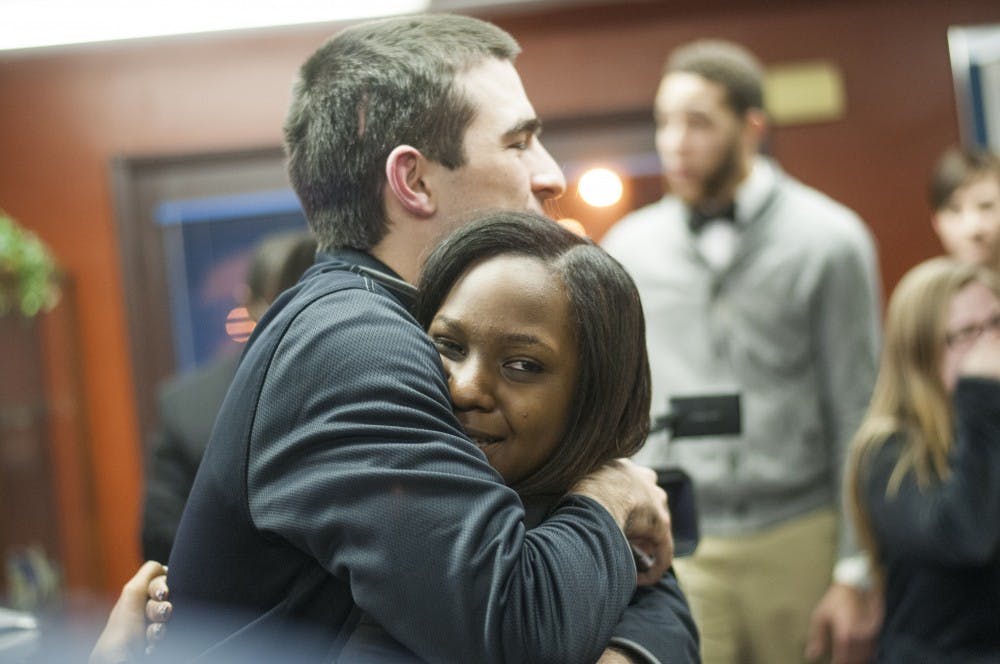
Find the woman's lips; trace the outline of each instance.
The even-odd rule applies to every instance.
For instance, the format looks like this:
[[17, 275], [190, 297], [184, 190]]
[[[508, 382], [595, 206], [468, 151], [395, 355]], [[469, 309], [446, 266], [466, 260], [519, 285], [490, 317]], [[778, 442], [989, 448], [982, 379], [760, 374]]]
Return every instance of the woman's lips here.
[[488, 433], [470, 428], [465, 429], [467, 435], [478, 446], [482, 447], [498, 443], [502, 441], [504, 437], [492, 435]]

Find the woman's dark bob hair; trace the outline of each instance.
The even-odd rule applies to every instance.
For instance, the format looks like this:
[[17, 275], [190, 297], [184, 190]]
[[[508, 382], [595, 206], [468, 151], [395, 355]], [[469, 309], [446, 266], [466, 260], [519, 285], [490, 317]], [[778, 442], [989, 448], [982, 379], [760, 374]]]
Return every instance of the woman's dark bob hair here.
[[553, 277], [560, 280], [569, 300], [579, 354], [578, 373], [563, 441], [541, 467], [513, 486], [522, 496], [563, 493], [584, 476], [613, 458], [632, 456], [642, 445], [649, 431], [650, 383], [643, 312], [636, 287], [621, 265], [591, 241], [577, 235], [549, 219], [528, 212], [497, 211], [458, 229], [437, 246], [424, 263], [414, 315], [426, 330], [457, 280], [477, 263], [505, 254], [536, 258], [547, 266]]

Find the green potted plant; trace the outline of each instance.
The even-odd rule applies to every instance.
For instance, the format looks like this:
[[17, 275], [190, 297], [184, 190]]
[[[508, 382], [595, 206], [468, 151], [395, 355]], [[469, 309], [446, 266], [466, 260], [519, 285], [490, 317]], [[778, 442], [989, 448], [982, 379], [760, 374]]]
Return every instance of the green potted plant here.
[[8, 215], [0, 209], [0, 316], [15, 312], [27, 317], [31, 317], [42, 311], [47, 311], [55, 305], [59, 298], [58, 278], [56, 265], [48, 249], [35, 234], [21, 227]]

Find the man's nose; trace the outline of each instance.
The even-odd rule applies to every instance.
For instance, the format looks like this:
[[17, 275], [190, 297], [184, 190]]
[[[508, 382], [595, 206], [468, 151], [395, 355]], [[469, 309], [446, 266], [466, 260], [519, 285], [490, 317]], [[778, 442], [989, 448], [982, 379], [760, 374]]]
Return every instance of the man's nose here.
[[964, 209], [961, 213], [961, 218], [962, 226], [970, 233], [974, 235], [979, 235], [985, 232], [986, 226], [984, 215], [979, 210], [973, 209]]
[[533, 194], [541, 201], [558, 198], [565, 192], [566, 184], [564, 175], [556, 162], [539, 141], [536, 145], [537, 149], [536, 161], [531, 177], [531, 185]]
[[685, 150], [687, 144], [688, 132], [683, 124], [675, 121], [658, 127], [656, 133], [656, 143], [661, 152], [666, 153], [673, 156]]

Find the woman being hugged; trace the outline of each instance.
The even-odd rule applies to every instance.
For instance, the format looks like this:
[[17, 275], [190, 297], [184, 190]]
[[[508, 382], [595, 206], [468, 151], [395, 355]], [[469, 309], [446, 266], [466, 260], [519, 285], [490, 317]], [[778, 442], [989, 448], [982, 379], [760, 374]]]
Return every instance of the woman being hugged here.
[[[413, 314], [438, 349], [456, 420], [508, 486], [517, 492], [525, 507], [524, 527], [534, 527], [570, 492], [586, 493], [587, 475], [607, 464], [620, 465], [640, 448], [648, 434], [651, 391], [642, 306], [634, 284], [621, 265], [600, 248], [546, 218], [528, 212], [496, 211], [458, 228], [430, 253], [424, 264]], [[672, 569], [660, 577], [639, 573], [640, 584], [613, 631], [599, 662], [699, 662], [697, 631]], [[344, 631], [339, 662], [422, 662], [371, 617], [360, 610], [350, 632]], [[124, 595], [118, 603], [127, 607], [113, 614], [92, 664], [115, 660], [99, 657], [128, 649], [141, 618], [127, 608], [136, 604]], [[164, 580], [161, 576], [149, 586], [148, 618], [163, 623], [173, 610], [161, 601]], [[603, 601], [603, 597], [580, 596], [581, 611]], [[537, 629], [549, 618], [538, 611], [536, 623], [525, 625], [526, 630]], [[424, 563], [459, 566], [467, 562], [457, 558]], [[633, 542], [639, 550], [651, 548], [649, 542]]]
[[880, 662], [1000, 662], [1000, 286], [995, 275], [982, 268], [939, 257], [915, 267], [901, 280], [889, 302], [881, 367], [872, 402], [852, 446], [846, 482], [860, 536], [870, 552], [885, 596], [885, 618], [876, 659]]

